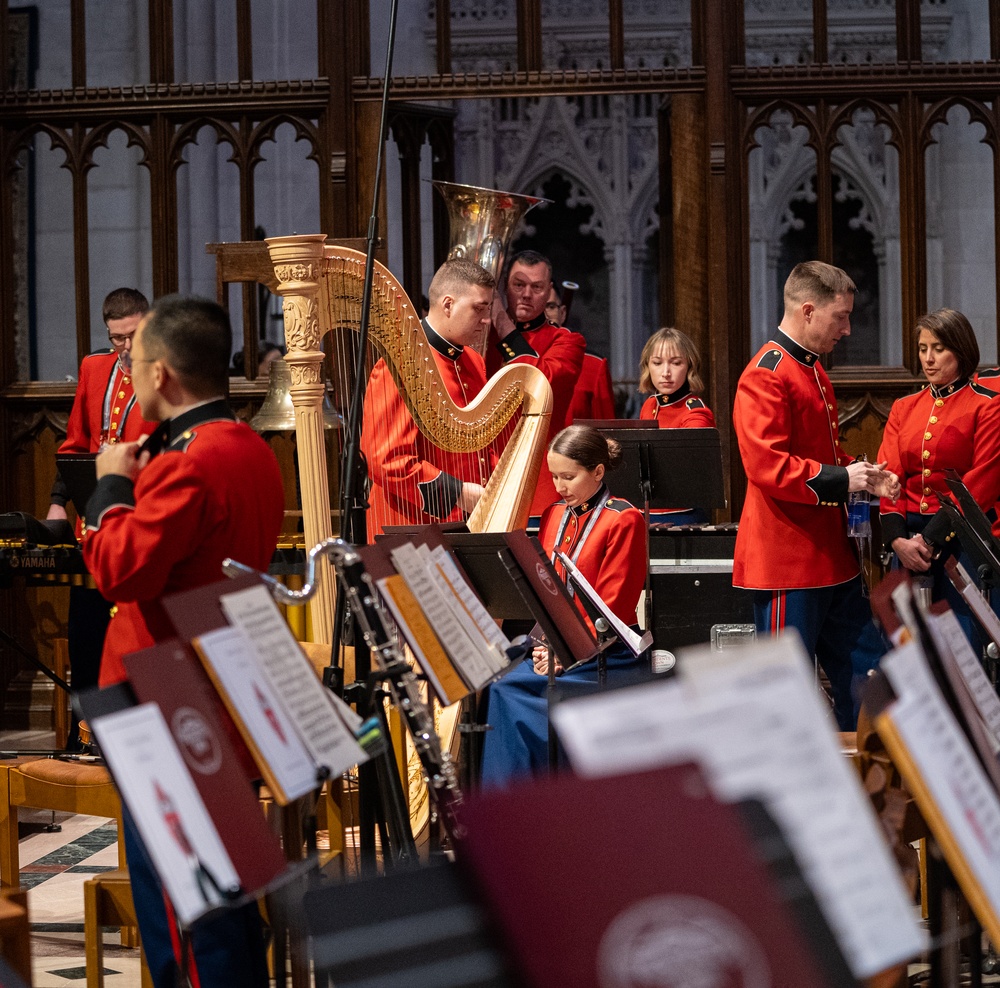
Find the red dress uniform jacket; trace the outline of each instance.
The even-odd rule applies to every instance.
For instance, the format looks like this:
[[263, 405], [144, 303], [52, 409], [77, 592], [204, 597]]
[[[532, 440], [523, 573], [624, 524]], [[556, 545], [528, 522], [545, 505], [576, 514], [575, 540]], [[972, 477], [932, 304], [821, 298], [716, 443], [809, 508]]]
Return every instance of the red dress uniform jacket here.
[[892, 406], [878, 455], [879, 461], [887, 461], [887, 469], [897, 474], [902, 485], [902, 495], [896, 503], [883, 498], [880, 509], [884, 542], [888, 548], [896, 537], [908, 537], [906, 514], [935, 515], [924, 530], [925, 537], [939, 546], [949, 540], [951, 526], [946, 514], [939, 513], [938, 491], [948, 492], [944, 477], [945, 469], [955, 469], [985, 512], [992, 509], [1000, 496], [1000, 395], [983, 386], [964, 380], [940, 388], [928, 386], [916, 394], [899, 399]]
[[613, 387], [608, 361], [594, 354], [584, 353], [581, 373], [574, 391], [569, 415], [568, 424], [580, 419], [615, 419], [615, 405]]
[[103, 476], [87, 506], [83, 548], [84, 560], [101, 593], [118, 606], [106, 635], [99, 682], [103, 687], [125, 679], [122, 656], [170, 637], [174, 633], [159, 600], [164, 596], [220, 580], [222, 559], [230, 557], [263, 571], [271, 562], [283, 516], [284, 496], [279, 466], [268, 445], [245, 424], [236, 422], [224, 399], [199, 406], [161, 425], [148, 441], [156, 452], [134, 483], [122, 476]]
[[[992, 367], [978, 372], [975, 376], [975, 382], [995, 392], [1000, 392], [1000, 367]], [[997, 519], [992, 526], [992, 534], [996, 537], [1000, 538], [1000, 503], [993, 508], [997, 514]]]
[[[542, 514], [539, 537], [543, 548], [550, 558], [555, 548], [561, 522], [565, 513], [570, 513], [558, 549], [572, 559], [585, 533], [586, 538], [575, 562], [584, 576], [619, 619], [630, 625], [636, 623], [636, 609], [648, 569], [645, 522], [642, 513], [625, 500], [610, 497], [604, 485], [588, 502], [569, 508], [563, 500], [551, 505]], [[591, 516], [602, 505], [592, 530], [586, 533]], [[556, 561], [555, 567], [558, 574], [565, 580], [564, 566]]]
[[[371, 484], [367, 520], [368, 539], [372, 540], [388, 525], [414, 525], [445, 521], [461, 521], [465, 516], [459, 504], [463, 481], [485, 485], [495, 462], [495, 454], [488, 449], [466, 454], [447, 452], [432, 444], [417, 428], [384, 361], [379, 359], [370, 376], [365, 399], [361, 443]], [[434, 331], [425, 321], [424, 326], [433, 355], [450, 397], [458, 405], [464, 407], [479, 394], [487, 381], [483, 356], [472, 348], [451, 344]]]
[[853, 459], [839, 446], [837, 408], [830, 380], [815, 355], [779, 331], [750, 362], [739, 380], [734, 407], [733, 421], [749, 486], [736, 539], [733, 586], [754, 589], [804, 589], [838, 585], [856, 576], [860, 570], [847, 533], [845, 503], [849, 492], [846, 466]]
[[154, 430], [157, 424], [143, 420], [134, 396], [131, 375], [123, 372], [115, 352], [89, 355], [81, 363], [79, 381], [73, 405], [68, 421], [66, 438], [59, 448], [59, 453], [96, 453], [103, 442], [134, 441]]
[[[570, 408], [575, 388], [581, 373], [586, 344], [582, 335], [547, 323], [543, 314], [532, 321], [516, 323], [514, 331], [490, 349], [487, 358], [487, 372], [492, 376], [501, 366], [511, 362], [526, 362], [538, 367], [550, 383], [553, 393], [553, 408], [547, 442], [570, 423]], [[538, 515], [550, 504], [559, 500], [550, 474], [543, 463], [531, 508], [531, 515]]]
[[[105, 442], [134, 441], [152, 432], [157, 424], [145, 421], [135, 400], [131, 377], [122, 370], [115, 352], [88, 355], [81, 363], [79, 381], [67, 425], [67, 435], [57, 451], [61, 453], [97, 453]], [[61, 477], [57, 476], [50, 495], [50, 502], [65, 507], [68, 500], [68, 492]], [[77, 538], [82, 534], [78, 519], [77, 526]]]
[[687, 380], [684, 385], [671, 395], [656, 394], [649, 397], [640, 410], [640, 420], [656, 420], [661, 428], [716, 428], [714, 415], [701, 398], [690, 394], [690, 390]]

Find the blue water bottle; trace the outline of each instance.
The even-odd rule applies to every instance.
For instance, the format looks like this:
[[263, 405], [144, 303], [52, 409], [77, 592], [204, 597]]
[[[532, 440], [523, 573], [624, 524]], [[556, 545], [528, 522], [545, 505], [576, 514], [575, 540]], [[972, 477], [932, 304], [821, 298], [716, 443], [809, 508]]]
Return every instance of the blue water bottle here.
[[[870, 493], [866, 490], [851, 492], [848, 499], [848, 530], [851, 538], [871, 538], [870, 503]], [[867, 456], [862, 454], [861, 460], [867, 463]]]

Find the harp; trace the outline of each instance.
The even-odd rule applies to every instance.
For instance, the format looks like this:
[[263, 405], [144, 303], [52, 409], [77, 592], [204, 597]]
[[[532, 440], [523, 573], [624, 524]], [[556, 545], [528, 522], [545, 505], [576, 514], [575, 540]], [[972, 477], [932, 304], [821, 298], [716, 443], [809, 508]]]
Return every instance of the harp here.
[[[525, 526], [542, 461], [552, 405], [551, 387], [542, 373], [530, 365], [514, 364], [499, 371], [469, 404], [460, 407], [449, 398], [415, 309], [400, 284], [383, 264], [375, 262], [369, 333], [417, 427], [436, 446], [452, 452], [471, 452], [507, 436], [513, 418], [520, 416], [468, 524], [471, 531], [506, 531]], [[322, 234], [268, 239], [268, 247], [282, 300], [288, 361], [292, 371], [291, 395], [295, 409], [300, 483], [306, 543], [312, 546], [333, 535], [321, 412], [323, 391], [321, 338], [328, 333], [342, 333], [359, 327], [364, 285], [365, 255], [353, 249], [327, 244]], [[324, 572], [320, 592], [311, 602], [314, 631], [332, 635], [333, 580]]]

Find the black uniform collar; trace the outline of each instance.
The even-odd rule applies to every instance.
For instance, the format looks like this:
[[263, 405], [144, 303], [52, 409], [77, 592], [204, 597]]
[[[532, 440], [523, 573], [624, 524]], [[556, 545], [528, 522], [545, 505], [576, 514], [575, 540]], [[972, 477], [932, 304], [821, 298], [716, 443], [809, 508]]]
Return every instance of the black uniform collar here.
[[659, 394], [655, 395], [658, 407], [665, 407], [682, 401], [688, 397], [690, 393], [690, 386], [689, 382], [686, 378], [684, 384], [672, 394], [668, 395]]
[[457, 361], [464, 350], [464, 346], [449, 342], [432, 328], [426, 318], [422, 320], [422, 324], [429, 343], [435, 350], [443, 356], [453, 361]]
[[173, 418], [163, 421], [151, 435], [143, 447], [143, 451], [148, 450], [154, 456], [168, 448], [175, 442], [196, 427], [207, 422], [221, 420], [235, 421], [236, 417], [228, 405], [226, 399], [220, 398], [197, 406]]
[[536, 330], [548, 323], [543, 309], [543, 312], [530, 321], [524, 322], [515, 322], [516, 331], [523, 332]]
[[797, 361], [807, 366], [811, 367], [819, 360], [819, 356], [801, 345], [792, 339], [778, 328], [772, 338], [772, 341], [782, 347], [791, 356]]
[[609, 492], [607, 486], [603, 482], [598, 489], [590, 498], [576, 506], [570, 507], [570, 512], [578, 518], [586, 514], [603, 501], [609, 498]]
[[935, 399], [946, 398], [962, 388], [968, 383], [968, 378], [960, 378], [950, 384], [938, 387], [933, 385], [929, 385], [931, 394]]

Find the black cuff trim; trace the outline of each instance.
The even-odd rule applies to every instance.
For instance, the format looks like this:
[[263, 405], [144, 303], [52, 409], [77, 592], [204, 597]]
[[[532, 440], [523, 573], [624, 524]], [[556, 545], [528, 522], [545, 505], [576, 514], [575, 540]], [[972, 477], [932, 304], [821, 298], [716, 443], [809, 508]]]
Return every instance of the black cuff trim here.
[[87, 503], [84, 515], [87, 531], [94, 531], [99, 529], [102, 516], [112, 507], [119, 506], [135, 508], [134, 486], [132, 480], [119, 474], [110, 474], [101, 478]]
[[499, 350], [505, 363], [518, 357], [525, 356], [539, 357], [538, 353], [534, 350], [520, 332], [516, 329], [497, 344]]
[[806, 482], [807, 486], [815, 493], [820, 504], [829, 505], [846, 502], [848, 498], [849, 477], [846, 467], [823, 464], [818, 475]]
[[462, 481], [451, 475], [441, 471], [435, 479], [417, 485], [423, 504], [423, 510], [434, 518], [443, 519], [450, 514], [458, 502], [462, 492]]
[[952, 539], [953, 528], [951, 520], [944, 509], [937, 511], [922, 532], [924, 539], [932, 544], [937, 549], [944, 549]]
[[892, 542], [897, 538], [905, 539], [909, 537], [905, 518], [900, 512], [880, 513], [880, 520], [883, 544], [885, 551], [892, 551]]

